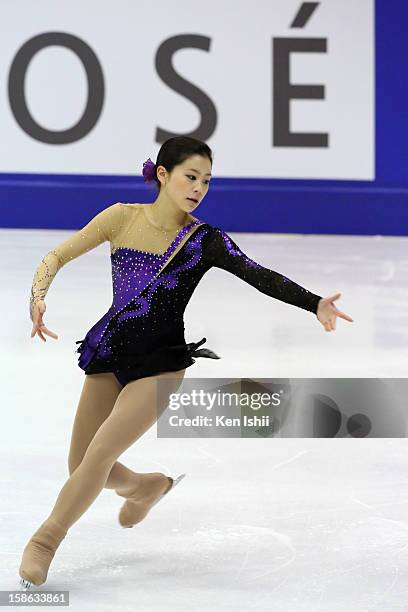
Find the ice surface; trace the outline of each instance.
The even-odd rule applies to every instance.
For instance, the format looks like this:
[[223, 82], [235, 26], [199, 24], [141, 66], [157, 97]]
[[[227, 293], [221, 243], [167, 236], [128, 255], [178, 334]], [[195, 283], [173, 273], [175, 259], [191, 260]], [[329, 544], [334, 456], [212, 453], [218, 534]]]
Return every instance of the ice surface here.
[[[72, 528], [55, 556], [44, 588], [70, 590], [70, 610], [159, 612], [194, 611], [365, 612], [407, 610], [408, 533], [406, 479], [408, 464], [405, 439], [157, 439], [155, 426], [121, 456], [121, 462], [140, 472], [162, 471], [174, 476], [187, 471], [187, 477], [155, 506], [144, 521], [132, 529], [121, 529], [116, 518], [123, 499], [106, 489]], [[355, 318], [353, 325], [339, 319], [336, 332], [327, 333], [310, 313], [269, 298], [224, 271], [213, 269], [202, 279], [186, 311], [186, 341], [195, 341], [206, 335], [207, 345], [223, 358], [219, 361], [200, 359], [186, 372], [193, 377], [407, 377], [408, 240], [404, 238], [293, 236], [231, 234], [247, 255], [321, 295], [343, 292], [337, 306]], [[61, 231], [2, 230], [1, 236], [2, 316], [0, 352], [2, 371], [2, 398], [0, 590], [18, 589], [18, 569], [24, 545], [47, 515], [68, 475], [67, 459], [71, 430], [84, 375], [78, 367], [75, 343], [108, 308], [111, 300], [109, 249], [107, 243], [63, 267], [49, 290], [45, 323], [60, 336], [59, 341], [31, 339], [28, 303], [32, 275], [42, 256], [70, 234]]]

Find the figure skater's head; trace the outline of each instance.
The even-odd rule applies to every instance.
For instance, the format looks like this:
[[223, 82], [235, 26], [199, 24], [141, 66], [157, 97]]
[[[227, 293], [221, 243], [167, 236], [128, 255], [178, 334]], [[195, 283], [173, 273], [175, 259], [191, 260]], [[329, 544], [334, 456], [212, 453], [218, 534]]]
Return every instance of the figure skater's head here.
[[[206, 143], [194, 138], [185, 136], [177, 136], [169, 139], [162, 144], [157, 156], [155, 167], [151, 163], [151, 169], [147, 166], [144, 171], [145, 179], [154, 181], [159, 189], [159, 199], [170, 199], [176, 207], [188, 213], [196, 209], [208, 192], [212, 167], [212, 152]], [[196, 203], [189, 198], [197, 199]]]

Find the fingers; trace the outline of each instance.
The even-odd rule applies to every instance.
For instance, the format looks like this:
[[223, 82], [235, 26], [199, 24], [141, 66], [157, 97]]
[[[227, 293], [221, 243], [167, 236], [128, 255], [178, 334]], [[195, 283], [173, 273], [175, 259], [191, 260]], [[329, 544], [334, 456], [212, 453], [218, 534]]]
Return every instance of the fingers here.
[[336, 321], [335, 317], [333, 318], [321, 323], [327, 332], [334, 331], [336, 328]]
[[45, 343], [46, 341], [44, 334], [49, 336], [55, 339], [58, 339], [58, 335], [53, 332], [47, 328], [43, 323], [42, 325], [38, 326], [34, 326], [33, 329], [31, 333], [31, 337], [33, 337], [37, 334]]
[[330, 297], [326, 298], [325, 299], [330, 302], [333, 301], [334, 301], [340, 298], [341, 297], [341, 293], [337, 293]]
[[332, 330], [331, 326], [330, 321], [325, 321], [327, 322], [322, 323], [326, 331], [327, 332], [333, 331]]
[[[350, 322], [354, 322], [352, 318], [352, 317], [341, 311], [337, 309], [337, 307], [333, 304], [331, 304], [330, 309], [331, 311], [334, 315], [343, 319]], [[336, 294], [339, 295], [341, 294]]]
[[[345, 320], [350, 322], [354, 322], [352, 318], [344, 312], [340, 311], [336, 308], [334, 304], [333, 303], [333, 307], [335, 310], [335, 315]], [[342, 293], [338, 293], [326, 299], [332, 302], [340, 298], [341, 294]]]
[[322, 323], [326, 331], [334, 331], [336, 328], [336, 316], [337, 316], [351, 322], [354, 322], [353, 319], [344, 313], [342, 313], [339, 311], [337, 311], [332, 319], [330, 319]]
[[352, 318], [348, 315], [347, 314], [340, 311], [336, 311], [336, 315], [341, 318], [350, 322], [354, 322]]
[[57, 334], [56, 334], [50, 330], [44, 325], [41, 326], [41, 331], [51, 337], [58, 339], [58, 338]]
[[40, 301], [35, 304], [33, 315], [33, 327], [31, 333], [31, 339], [36, 335], [44, 342], [46, 342], [45, 334], [55, 339], [58, 339], [58, 336], [53, 332], [47, 328], [43, 322], [43, 316], [46, 310], [45, 302]]

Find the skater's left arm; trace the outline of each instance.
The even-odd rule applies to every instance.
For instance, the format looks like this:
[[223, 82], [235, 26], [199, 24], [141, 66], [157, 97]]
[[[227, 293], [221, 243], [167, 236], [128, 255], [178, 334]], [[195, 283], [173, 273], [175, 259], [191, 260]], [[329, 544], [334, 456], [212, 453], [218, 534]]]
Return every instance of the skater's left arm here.
[[292, 280], [273, 270], [264, 267], [247, 256], [227, 233], [219, 228], [214, 228], [206, 249], [206, 257], [210, 265], [223, 269], [235, 275], [265, 294], [279, 300], [314, 313], [327, 332], [335, 329], [335, 321], [337, 316], [352, 322], [352, 318], [338, 310], [332, 302], [339, 298], [340, 294], [325, 298], [313, 293]]

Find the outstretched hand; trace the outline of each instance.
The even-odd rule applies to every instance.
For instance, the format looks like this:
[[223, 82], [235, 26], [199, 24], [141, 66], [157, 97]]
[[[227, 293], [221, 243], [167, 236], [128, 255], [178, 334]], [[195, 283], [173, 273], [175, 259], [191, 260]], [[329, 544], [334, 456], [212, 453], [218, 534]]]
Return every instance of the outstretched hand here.
[[33, 327], [31, 333], [31, 339], [37, 334], [45, 342], [44, 334], [45, 334], [55, 339], [59, 339], [57, 335], [46, 327], [43, 321], [43, 315], [46, 310], [46, 303], [42, 300], [38, 300], [35, 304], [33, 308]]
[[319, 301], [316, 315], [318, 319], [325, 329], [326, 331], [330, 331], [335, 330], [336, 326], [336, 318], [339, 317], [349, 322], [353, 322], [353, 319], [348, 315], [338, 310], [333, 302], [339, 299], [342, 293], [338, 293], [334, 295], [326, 298], [323, 298]]

